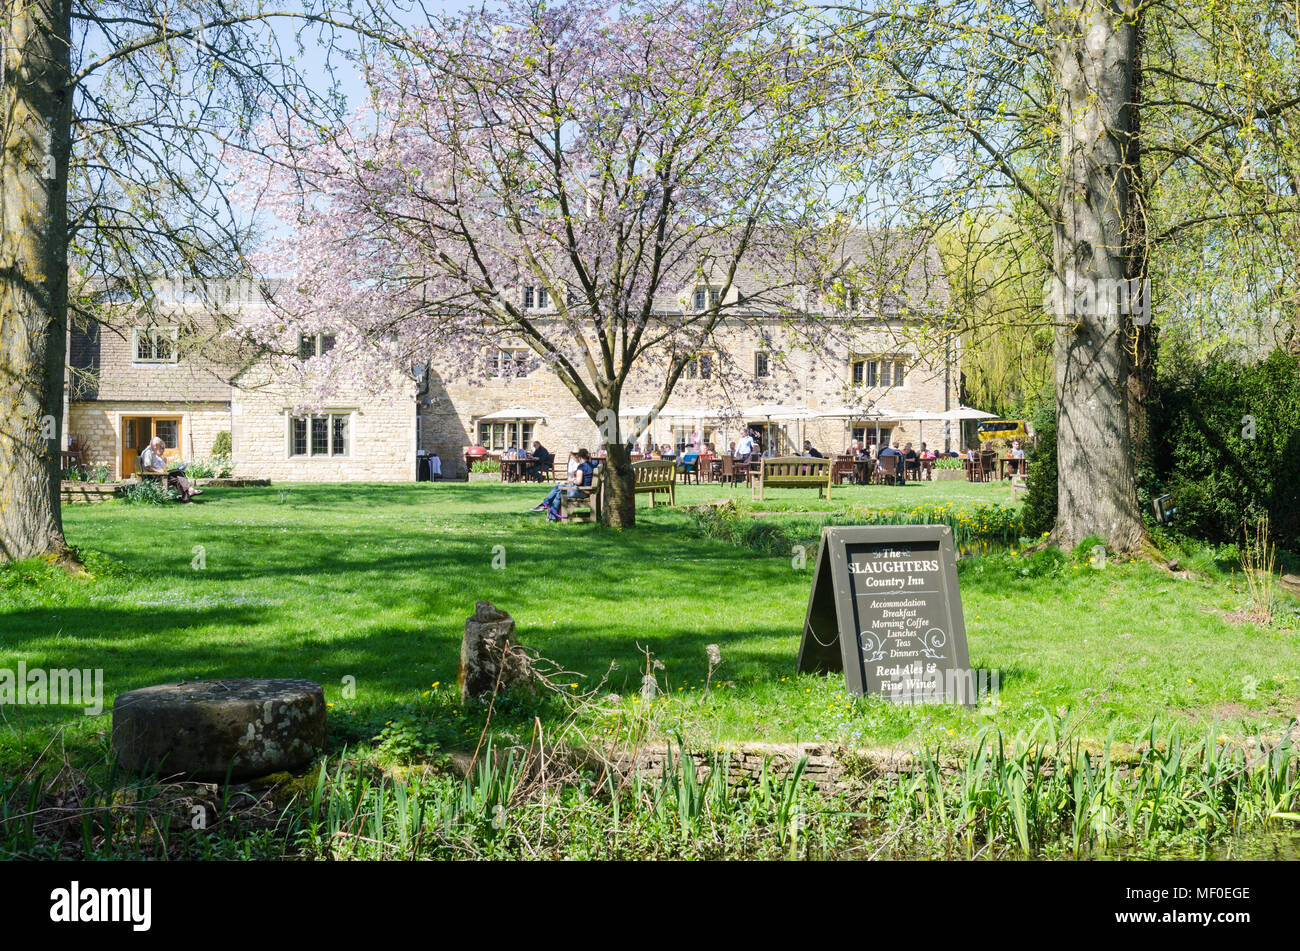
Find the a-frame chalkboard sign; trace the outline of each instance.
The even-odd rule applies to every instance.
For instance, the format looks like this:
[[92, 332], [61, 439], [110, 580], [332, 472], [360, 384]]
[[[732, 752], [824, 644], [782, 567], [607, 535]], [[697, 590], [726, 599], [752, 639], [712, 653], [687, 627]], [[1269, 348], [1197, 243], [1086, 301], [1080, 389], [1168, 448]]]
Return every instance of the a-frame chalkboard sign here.
[[849, 694], [874, 694], [905, 703], [951, 702], [973, 705], [976, 699], [969, 664], [951, 528], [940, 525], [827, 527], [822, 531], [797, 667], [799, 672], [843, 672]]

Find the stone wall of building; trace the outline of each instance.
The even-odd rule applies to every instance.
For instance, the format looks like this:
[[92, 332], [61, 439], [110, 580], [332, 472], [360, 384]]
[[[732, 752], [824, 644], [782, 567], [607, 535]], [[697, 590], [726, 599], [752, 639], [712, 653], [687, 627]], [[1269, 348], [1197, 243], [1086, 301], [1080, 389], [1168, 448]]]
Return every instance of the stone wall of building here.
[[394, 380], [388, 392], [379, 397], [355, 391], [337, 390], [319, 405], [312, 405], [312, 413], [348, 415], [348, 443], [342, 455], [294, 455], [291, 451], [291, 420], [303, 400], [303, 390], [275, 385], [255, 369], [241, 377], [232, 400], [232, 438], [236, 477], [268, 478], [275, 482], [291, 481], [354, 482], [414, 481], [416, 474], [416, 404], [414, 386], [408, 381]]
[[[900, 414], [881, 422], [895, 440], [944, 448], [944, 422], [919, 423], [901, 417], [916, 410], [938, 412], [958, 406], [960, 349], [954, 340], [945, 355], [942, 345], [909, 333], [901, 325], [875, 324], [818, 348], [785, 342], [772, 354], [769, 378], [754, 377], [755, 351], [768, 350], [762, 334], [781, 340], [782, 326], [773, 320], [764, 326], [740, 324], [725, 328], [717, 337], [726, 350], [711, 380], [680, 378], [668, 406], [702, 410], [699, 419], [657, 419], [650, 428], [656, 445], [674, 441], [675, 431], [689, 432], [698, 427], [704, 438], [722, 450], [739, 436], [738, 422], [711, 421], [709, 414], [725, 406], [742, 407], [764, 403], [804, 407], [812, 411], [873, 399], [880, 408]], [[546, 368], [512, 379], [473, 379], [435, 366], [429, 394], [430, 405], [420, 412], [420, 446], [440, 455], [445, 478], [464, 477], [464, 449], [480, 442], [476, 423], [482, 416], [515, 407], [536, 418], [532, 436], [562, 458], [579, 445], [592, 449], [600, 443], [597, 427], [581, 411], [576, 399]], [[845, 450], [851, 438], [850, 420], [812, 419], [800, 422], [773, 422], [788, 445], [800, 445], [803, 437], [827, 455]], [[902, 386], [855, 386], [852, 382], [852, 356], [889, 354], [907, 366]], [[658, 399], [661, 377], [652, 366], [629, 383], [622, 398], [622, 407], [648, 406]], [[947, 444], [958, 449], [961, 434], [953, 423]], [[752, 417], [747, 423], [766, 422]]]
[[87, 447], [85, 461], [91, 465], [108, 464], [113, 478], [122, 478], [122, 421], [125, 416], [148, 416], [181, 417], [181, 459], [185, 461], [210, 458], [216, 434], [231, 427], [231, 414], [225, 401], [100, 401], [74, 401], [69, 404], [69, 420], [68, 435]]

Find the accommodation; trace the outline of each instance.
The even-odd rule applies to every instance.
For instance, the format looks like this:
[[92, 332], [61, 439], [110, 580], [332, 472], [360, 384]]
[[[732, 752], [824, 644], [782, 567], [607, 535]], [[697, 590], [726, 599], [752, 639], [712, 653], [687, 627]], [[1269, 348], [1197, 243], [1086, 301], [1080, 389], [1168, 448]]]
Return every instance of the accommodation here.
[[[235, 475], [286, 481], [401, 481], [415, 478], [416, 408], [414, 383], [396, 378], [386, 392], [335, 391], [327, 402], [304, 406], [309, 388], [303, 379], [284, 376], [265, 351], [255, 350], [228, 333], [242, 315], [265, 304], [259, 295], [243, 294], [214, 306], [215, 293], [169, 295], [165, 291], [152, 319], [131, 320], [128, 313], [112, 321], [113, 331], [100, 323], [70, 330], [68, 348], [69, 380], [64, 433], [87, 463], [107, 465], [112, 478], [126, 479], [135, 472], [138, 455], [154, 435], [162, 439], [168, 459], [206, 459], [212, 456], [220, 433], [228, 433]], [[314, 347], [313, 357], [330, 344], [320, 334], [300, 343]], [[364, 434], [365, 446], [353, 444], [357, 433]]]
[[[68, 360], [74, 372], [65, 430], [93, 462], [106, 462], [115, 476], [130, 476], [137, 454], [154, 434], [163, 439], [169, 455], [193, 459], [211, 455], [218, 432], [229, 432], [236, 474], [286, 481], [408, 481], [416, 478], [418, 455], [426, 451], [440, 456], [444, 477], [464, 477], [466, 447], [481, 444], [496, 453], [537, 440], [562, 455], [570, 449], [599, 443], [597, 429], [562, 383], [546, 368], [527, 370], [527, 347], [504, 337], [482, 355], [481, 373], [471, 373], [434, 353], [425, 366], [390, 373], [381, 385], [362, 389], [319, 386], [341, 362], [330, 333], [293, 334], [280, 353], [234, 346], [225, 331], [263, 302], [253, 294], [227, 310], [182, 298], [171, 302], [154, 321], [115, 334], [98, 328], [72, 334]], [[949, 293], [936, 250], [931, 244], [905, 252], [889, 244], [889, 260], [900, 264], [896, 291], [870, 299], [850, 288], [803, 295], [797, 320], [780, 308], [743, 306], [744, 281], [729, 289], [735, 309], [693, 355], [669, 402], [675, 412], [654, 420], [648, 433], [655, 443], [683, 443], [693, 430], [723, 449], [745, 426], [758, 431], [764, 448], [785, 452], [806, 438], [824, 452], [841, 451], [851, 438], [920, 441], [919, 411], [935, 413], [958, 405], [959, 341], [942, 331]], [[627, 382], [621, 408], [651, 406], [659, 394], [663, 367], [650, 360]], [[722, 287], [703, 279], [678, 301], [661, 301], [662, 310], [711, 307]], [[553, 307], [541, 287], [519, 288], [520, 300], [544, 326]], [[878, 256], [865, 239], [850, 249], [849, 259], [858, 263]], [[931, 423], [924, 433], [931, 444], [944, 444], [943, 424]]]

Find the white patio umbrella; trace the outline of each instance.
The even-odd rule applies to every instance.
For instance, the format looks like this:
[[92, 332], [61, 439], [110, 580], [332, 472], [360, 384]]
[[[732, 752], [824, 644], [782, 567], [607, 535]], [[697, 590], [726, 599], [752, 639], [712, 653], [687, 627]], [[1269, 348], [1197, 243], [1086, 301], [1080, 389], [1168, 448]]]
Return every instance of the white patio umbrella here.
[[943, 421], [947, 418], [940, 412], [928, 411], [917, 408], [904, 417], [909, 420], [914, 420], [918, 422], [918, 442], [923, 442], [924, 426], [924, 421]]
[[886, 419], [898, 419], [898, 415], [888, 408], [873, 404], [869, 407], [844, 405], [823, 408], [817, 411], [818, 415], [822, 418], [841, 418], [846, 420], [846, 425], [850, 420], [863, 419], [874, 420], [877, 445], [879, 441], [879, 430], [880, 422]]
[[941, 419], [952, 421], [960, 421], [974, 419], [979, 419], [994, 418], [996, 414], [989, 413], [965, 406], [960, 406], [957, 408], [945, 411], [939, 415]]
[[791, 404], [764, 403], [746, 407], [740, 413], [746, 418], [754, 418], [763, 417], [769, 426], [774, 418], [779, 421], [800, 421], [816, 417], [816, 412], [805, 407]]
[[477, 421], [498, 421], [543, 419], [548, 418], [546, 414], [533, 409], [519, 406], [515, 406], [477, 417]]
[[[992, 418], [996, 415], [963, 405], [940, 414], [941, 418], [946, 421], [960, 423], [966, 420], [972, 420]], [[960, 425], [959, 427], [959, 448], [964, 450], [964, 443], [960, 435]]]

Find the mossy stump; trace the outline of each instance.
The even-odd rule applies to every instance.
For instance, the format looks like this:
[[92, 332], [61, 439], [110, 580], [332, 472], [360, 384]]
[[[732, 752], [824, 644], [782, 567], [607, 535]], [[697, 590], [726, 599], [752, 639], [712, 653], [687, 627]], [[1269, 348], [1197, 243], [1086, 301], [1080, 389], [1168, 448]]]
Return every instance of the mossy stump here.
[[321, 685], [301, 679], [226, 679], [175, 683], [142, 688], [117, 696], [113, 709], [113, 744], [121, 767], [134, 772], [149, 771], [207, 781], [238, 780], [298, 769], [308, 764], [324, 747], [326, 731], [326, 709]]

